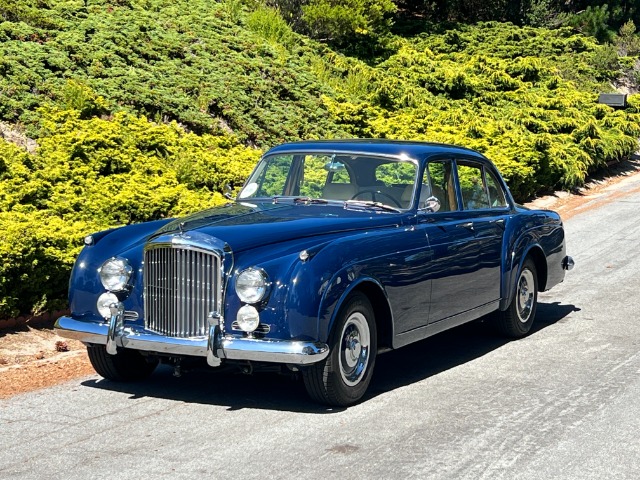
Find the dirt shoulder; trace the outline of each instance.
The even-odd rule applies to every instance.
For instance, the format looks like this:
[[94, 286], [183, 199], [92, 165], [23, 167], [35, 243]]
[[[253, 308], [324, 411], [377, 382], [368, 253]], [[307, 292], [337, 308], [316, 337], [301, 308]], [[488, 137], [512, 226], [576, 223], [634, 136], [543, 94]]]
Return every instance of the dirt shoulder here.
[[93, 370], [86, 355], [86, 349], [81, 342], [65, 339], [56, 334], [53, 328], [53, 320], [34, 326], [26, 325], [0, 331], [0, 399], [17, 394], [51, 386], [70, 379], [91, 374]]
[[[76, 378], [94, 374], [88, 359], [84, 345], [80, 342], [64, 339], [55, 333], [52, 321], [36, 325], [26, 325], [0, 330], [0, 400], [17, 394], [48, 387]], [[565, 221], [569, 218], [590, 208], [596, 208], [632, 191], [640, 189], [640, 154], [626, 161], [612, 166], [590, 180], [585, 187], [573, 193], [559, 192], [538, 198], [525, 205], [531, 208], [545, 208], [557, 210]]]
[[613, 165], [590, 178], [585, 186], [571, 193], [562, 191], [537, 198], [525, 205], [530, 208], [539, 208], [555, 210], [566, 220], [586, 210], [600, 206], [640, 188], [640, 152], [627, 160]]

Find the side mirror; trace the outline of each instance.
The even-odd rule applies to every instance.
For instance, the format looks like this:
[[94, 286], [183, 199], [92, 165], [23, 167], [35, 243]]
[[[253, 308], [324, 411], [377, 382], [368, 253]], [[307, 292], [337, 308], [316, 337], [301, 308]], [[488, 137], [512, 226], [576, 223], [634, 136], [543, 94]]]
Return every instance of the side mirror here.
[[441, 207], [441, 204], [439, 200], [434, 196], [429, 196], [424, 202], [424, 206], [420, 209], [425, 210], [434, 213], [438, 211]]
[[229, 200], [235, 200], [232, 194], [233, 190], [230, 184], [226, 183], [224, 187], [223, 196]]

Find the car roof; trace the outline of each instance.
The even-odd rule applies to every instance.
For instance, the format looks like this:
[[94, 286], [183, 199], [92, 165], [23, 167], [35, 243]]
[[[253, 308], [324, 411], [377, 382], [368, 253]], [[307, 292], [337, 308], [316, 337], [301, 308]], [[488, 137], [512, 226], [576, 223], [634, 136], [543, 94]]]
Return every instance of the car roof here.
[[483, 155], [473, 150], [458, 146], [440, 143], [412, 141], [375, 139], [350, 139], [346, 140], [316, 140], [285, 143], [272, 148], [265, 155], [301, 152], [315, 152], [343, 154], [345, 153], [356, 154], [385, 155], [397, 157], [407, 157], [415, 159], [422, 159], [429, 156], [444, 154], [470, 156], [485, 159]]

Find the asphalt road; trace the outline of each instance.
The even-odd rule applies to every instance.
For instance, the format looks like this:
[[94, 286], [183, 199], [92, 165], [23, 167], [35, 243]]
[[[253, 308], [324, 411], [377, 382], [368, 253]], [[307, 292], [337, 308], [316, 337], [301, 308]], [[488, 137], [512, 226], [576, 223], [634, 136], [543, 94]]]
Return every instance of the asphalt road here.
[[170, 478], [175, 479], [329, 478], [540, 479], [640, 479], [640, 175], [636, 175], [567, 220], [568, 250], [578, 264], [561, 285], [541, 296], [534, 334], [510, 343], [492, 335], [484, 323], [465, 326], [379, 357], [369, 396], [360, 404], [345, 410], [328, 410], [309, 403], [302, 384], [271, 374], [242, 376], [197, 371], [175, 379], [169, 369], [160, 369], [148, 383], [122, 386], [93, 377], [0, 401], [0, 479]]

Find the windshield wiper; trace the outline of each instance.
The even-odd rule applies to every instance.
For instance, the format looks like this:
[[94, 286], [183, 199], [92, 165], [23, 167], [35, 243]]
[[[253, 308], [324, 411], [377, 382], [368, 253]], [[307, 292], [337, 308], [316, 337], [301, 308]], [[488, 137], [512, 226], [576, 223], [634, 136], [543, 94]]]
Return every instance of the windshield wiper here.
[[273, 203], [276, 204], [281, 202], [279, 201], [285, 200], [290, 201], [295, 204], [306, 204], [304, 205], [313, 204], [325, 204], [329, 203], [328, 200], [323, 199], [319, 198], [305, 197], [276, 196], [273, 196]]
[[380, 202], [359, 200], [345, 200], [345, 209], [352, 206], [366, 208], [374, 208], [392, 212], [400, 212], [401, 210], [397, 208], [384, 204]]

